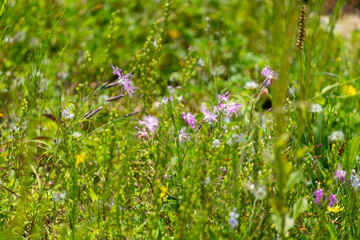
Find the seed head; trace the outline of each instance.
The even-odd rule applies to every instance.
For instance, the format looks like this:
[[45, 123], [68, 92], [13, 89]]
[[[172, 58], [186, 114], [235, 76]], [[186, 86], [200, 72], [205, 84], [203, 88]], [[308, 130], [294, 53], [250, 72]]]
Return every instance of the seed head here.
[[306, 5], [303, 5], [301, 12], [301, 13], [299, 21], [299, 33], [298, 37], [297, 46], [300, 52], [301, 51], [303, 50], [303, 44], [305, 37], [305, 32], [306, 28], [305, 24], [306, 16]]

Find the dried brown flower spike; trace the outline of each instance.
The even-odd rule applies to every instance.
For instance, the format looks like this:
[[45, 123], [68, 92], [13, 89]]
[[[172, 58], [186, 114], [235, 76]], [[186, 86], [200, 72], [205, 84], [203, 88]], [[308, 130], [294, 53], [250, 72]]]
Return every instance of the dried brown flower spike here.
[[301, 51], [303, 50], [303, 44], [305, 36], [305, 29], [306, 11], [306, 5], [303, 5], [301, 12], [300, 18], [299, 21], [299, 33], [298, 37], [297, 46], [300, 52]]

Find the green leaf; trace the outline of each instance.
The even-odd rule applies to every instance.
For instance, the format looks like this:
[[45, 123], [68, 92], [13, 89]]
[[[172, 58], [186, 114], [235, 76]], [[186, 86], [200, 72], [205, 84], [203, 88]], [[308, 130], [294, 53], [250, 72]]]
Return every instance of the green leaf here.
[[3, 0], [1, 4], [0, 11], [0, 20], [3, 15], [5, 11], [8, 0]]
[[295, 219], [304, 211], [307, 209], [308, 203], [307, 199], [303, 198], [299, 198], [301, 199], [298, 199], [295, 203], [293, 207], [293, 212], [292, 217]]
[[31, 164], [29, 164], [34, 173], [36, 177], [39, 189], [39, 196], [43, 195], [42, 194], [42, 189], [43, 191], [42, 186], [42, 182], [38, 173], [35, 167]]
[[293, 218], [289, 217], [287, 213], [286, 213], [284, 217], [285, 217], [284, 226], [282, 226], [282, 217], [276, 214], [272, 215], [272, 218], [271, 216], [274, 225], [278, 231], [283, 233], [284, 234], [294, 226], [295, 222], [295, 220]]
[[91, 188], [89, 188], [89, 195], [92, 201], [93, 202], [98, 199], [98, 198], [93, 189]]
[[327, 159], [329, 148], [328, 136], [327, 131], [324, 113], [320, 112], [316, 121], [314, 135], [314, 144], [316, 145], [315, 150], [315, 154], [316, 156], [320, 156], [321, 161], [320, 161], [325, 168], [327, 168]]
[[291, 191], [294, 186], [294, 185], [298, 183], [301, 178], [301, 174], [300, 171], [294, 171], [296, 172], [292, 172], [289, 177], [286, 184], [286, 191]]
[[90, 235], [90, 239], [96, 239], [96, 236], [99, 234], [100, 230], [101, 229], [97, 229], [93, 230], [93, 231]]
[[347, 154], [343, 161], [343, 165], [345, 170], [348, 172], [349, 172], [355, 167], [356, 161], [356, 156], [357, 156], [359, 152], [360, 140], [360, 136], [357, 136], [352, 139], [347, 148]]

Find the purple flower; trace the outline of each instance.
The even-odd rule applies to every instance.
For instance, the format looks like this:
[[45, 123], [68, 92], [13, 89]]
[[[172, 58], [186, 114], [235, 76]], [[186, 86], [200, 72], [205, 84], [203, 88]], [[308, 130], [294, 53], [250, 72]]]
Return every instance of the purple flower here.
[[170, 97], [165, 96], [162, 101], [162, 103], [172, 102], [173, 100], [173, 98], [170, 94]]
[[329, 201], [329, 202], [328, 206], [331, 207], [338, 202], [338, 199], [331, 193], [327, 199], [324, 199], [325, 194], [324, 193], [322, 189], [316, 191], [312, 194], [315, 196], [315, 203], [316, 205], [321, 204], [322, 201], [324, 200]]
[[224, 109], [226, 108], [226, 104], [225, 104], [222, 102], [220, 102], [218, 106], [216, 106], [215, 110], [216, 112], [220, 112]]
[[217, 97], [219, 101], [218, 107], [217, 105], [215, 108], [215, 112], [219, 113], [223, 111], [227, 114], [227, 118], [231, 118], [234, 113], [237, 117], [238, 109], [242, 106], [234, 102], [229, 103], [229, 92], [226, 92], [226, 93], [222, 95], [220, 93]]
[[217, 97], [220, 103], [221, 102], [226, 102], [227, 104], [229, 97], [229, 92], [226, 92], [226, 93], [222, 95], [220, 93]]
[[183, 128], [179, 131], [179, 141], [180, 143], [184, 143], [186, 141], [190, 140], [190, 136], [185, 132], [186, 130], [187, 129]]
[[332, 194], [330, 194], [328, 199], [329, 201], [329, 205], [327, 206], [331, 207], [335, 204], [338, 203], [338, 199]]
[[324, 194], [322, 190], [323, 189], [321, 189], [316, 191], [312, 194], [315, 196], [315, 204], [319, 204], [324, 196]]
[[107, 86], [108, 88], [116, 85], [120, 84], [127, 93], [132, 97], [134, 93], [134, 89], [136, 89], [137, 88], [132, 85], [132, 79], [133, 75], [129, 73], [130, 74], [123, 74], [123, 73], [118, 67], [114, 67], [112, 64], [111, 66], [113, 70], [113, 74], [118, 76], [118, 80], [116, 82], [112, 83]]
[[263, 81], [262, 85], [267, 86], [265, 87], [270, 86], [271, 86], [273, 81], [273, 80], [277, 80], [278, 78], [278, 76], [276, 72], [272, 71], [269, 67], [270, 66], [266, 66], [266, 67], [262, 69], [261, 74], [265, 77], [267, 78]]
[[235, 114], [237, 117], [238, 109], [242, 106], [234, 102], [231, 103], [229, 103], [226, 105], [225, 112], [227, 113], [227, 117], [229, 118], [233, 116], [231, 115]]
[[334, 174], [335, 179], [343, 183], [345, 182], [346, 175], [346, 171], [340, 170], [336, 170]]
[[202, 108], [201, 111], [204, 115], [204, 119], [203, 120], [208, 122], [210, 123], [214, 121], [217, 122], [217, 115], [213, 114], [209, 111], [206, 111], [206, 110]]
[[149, 116], [145, 116], [142, 121], [139, 121], [140, 126], [141, 125], [145, 125], [148, 130], [149, 128], [149, 131], [154, 132], [155, 132], [157, 127], [158, 127], [159, 123], [158, 125], [158, 120], [157, 118], [150, 115]]
[[183, 111], [181, 115], [182, 117], [186, 122], [187, 124], [192, 126], [193, 129], [195, 129], [196, 120], [194, 116], [195, 115], [190, 114], [192, 113], [190, 112], [186, 114]]
[[237, 217], [238, 219], [240, 215], [237, 212], [236, 214], [237, 209], [235, 207], [232, 212], [229, 213], [229, 225], [234, 229], [238, 226], [238, 222]]

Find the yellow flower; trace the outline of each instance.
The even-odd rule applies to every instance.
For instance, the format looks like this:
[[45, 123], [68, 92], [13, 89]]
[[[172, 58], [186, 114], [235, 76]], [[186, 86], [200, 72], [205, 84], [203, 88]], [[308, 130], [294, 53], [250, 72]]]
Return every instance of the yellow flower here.
[[334, 213], [337, 213], [344, 210], [344, 208], [339, 206], [340, 205], [337, 205], [333, 207], [329, 207], [328, 205], [327, 210]]
[[176, 39], [180, 37], [181, 35], [182, 34], [178, 31], [174, 29], [172, 29], [168, 31], [168, 35], [169, 35], [171, 39]]
[[162, 198], [166, 196], [168, 191], [168, 185], [170, 184], [166, 183], [166, 186], [162, 186], [161, 189], [160, 198]]
[[351, 96], [356, 95], [356, 89], [351, 85], [344, 85], [342, 89], [343, 89], [344, 94], [349, 95]]
[[76, 164], [75, 164], [77, 168], [78, 164], [83, 163], [84, 163], [85, 153], [82, 153], [79, 155], [80, 154], [76, 155]]
[[0, 113], [0, 118], [3, 118], [4, 114], [2, 113]]

